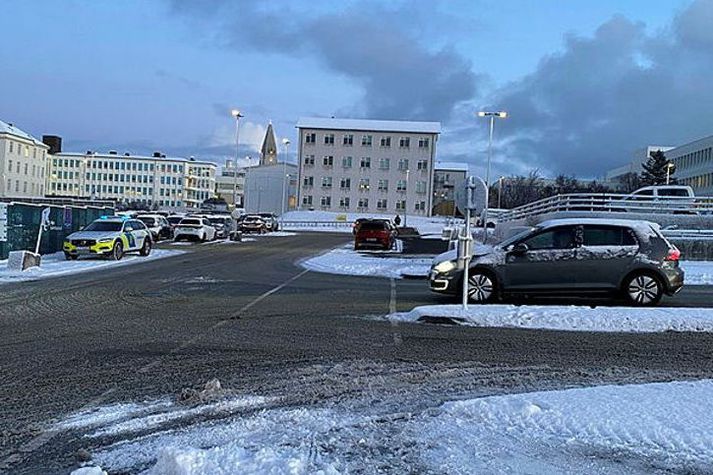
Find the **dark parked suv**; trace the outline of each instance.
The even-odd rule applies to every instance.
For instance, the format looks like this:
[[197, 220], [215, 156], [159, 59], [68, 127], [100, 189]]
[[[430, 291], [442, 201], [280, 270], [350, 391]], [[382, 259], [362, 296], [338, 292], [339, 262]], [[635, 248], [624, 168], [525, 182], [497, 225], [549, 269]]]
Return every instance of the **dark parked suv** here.
[[[679, 264], [680, 252], [664, 238], [656, 224], [644, 221], [597, 219], [563, 219], [544, 222], [494, 246], [479, 246], [474, 250], [469, 272], [469, 301], [476, 303], [490, 302], [506, 294], [577, 296], [599, 293], [624, 296], [630, 304], [644, 306], [657, 304], [664, 294], [670, 295], [679, 291], [683, 285], [684, 273]], [[430, 289], [436, 292], [461, 295], [463, 271], [459, 267], [455, 250], [436, 257], [429, 275]]]

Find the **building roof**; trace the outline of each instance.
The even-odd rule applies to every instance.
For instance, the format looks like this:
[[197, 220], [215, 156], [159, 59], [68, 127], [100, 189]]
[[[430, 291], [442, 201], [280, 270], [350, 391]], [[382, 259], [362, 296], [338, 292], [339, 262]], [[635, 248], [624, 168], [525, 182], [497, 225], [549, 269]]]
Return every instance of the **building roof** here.
[[44, 147], [49, 149], [49, 147], [31, 135], [16, 127], [12, 124], [4, 122], [0, 120], [0, 134], [5, 134], [12, 135], [19, 138], [32, 142], [36, 145]]
[[355, 119], [317, 118], [303, 117], [298, 120], [296, 127], [300, 129], [354, 130], [363, 131], [398, 132], [440, 134], [441, 130], [440, 122], [403, 121], [381, 120]]
[[443, 162], [437, 161], [434, 166], [435, 171], [436, 170], [461, 171], [468, 172], [469, 168], [468, 164], [459, 162]]
[[87, 153], [75, 152], [61, 152], [51, 156], [56, 157], [84, 157], [91, 156], [92, 158], [103, 159], [133, 159], [142, 160], [165, 161], [169, 161], [182, 162], [191, 164], [208, 165], [217, 167], [217, 164], [212, 162], [197, 160], [193, 160], [181, 157], [160, 157], [136, 155], [132, 154], [128, 155], [122, 154], [97, 153], [95, 152], [89, 155]]
[[262, 143], [260, 155], [261, 163], [264, 164], [269, 163], [271, 158], [275, 159], [277, 156], [277, 145], [274, 131], [272, 123], [270, 122], [267, 128], [265, 136]]

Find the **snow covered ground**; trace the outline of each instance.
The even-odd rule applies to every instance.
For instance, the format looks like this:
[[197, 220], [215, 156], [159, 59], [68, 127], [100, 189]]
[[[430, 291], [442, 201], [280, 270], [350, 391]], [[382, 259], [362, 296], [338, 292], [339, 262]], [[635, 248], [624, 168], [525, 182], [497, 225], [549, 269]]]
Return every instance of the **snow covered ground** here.
[[503, 327], [573, 331], [618, 332], [657, 332], [670, 331], [713, 332], [713, 308], [683, 308], [667, 307], [645, 308], [621, 307], [546, 306], [482, 305], [470, 305], [468, 310], [464, 311], [460, 305], [433, 305], [416, 307], [410, 312], [392, 314], [387, 317], [393, 321], [413, 322], [438, 320], [459, 322], [465, 325], [492, 327]]
[[685, 285], [713, 285], [713, 262], [709, 261], [681, 261], [680, 266], [685, 270]]
[[153, 249], [149, 256], [143, 257], [136, 254], [127, 254], [119, 261], [113, 261], [100, 258], [81, 258], [75, 261], [66, 261], [62, 252], [43, 255], [40, 268], [31, 268], [24, 271], [12, 271], [7, 269], [7, 260], [0, 261], [0, 284], [4, 283], [28, 281], [98, 270], [140, 263], [173, 256], [183, 253], [183, 251], [162, 249]]
[[358, 252], [353, 250], [352, 245], [348, 245], [300, 262], [301, 266], [312, 271], [333, 274], [379, 277], [387, 278], [420, 277], [427, 275], [432, 261], [430, 257], [417, 256], [407, 257], [391, 251]]
[[[352, 229], [351, 224], [358, 218], [376, 218], [393, 220], [396, 215], [390, 214], [364, 213], [343, 213], [323, 211], [291, 211], [284, 214], [282, 218], [286, 221], [310, 221], [334, 223], [334, 226], [291, 226], [288, 222], [281, 227], [286, 230], [301, 231], [314, 231], [351, 233]], [[407, 216], [405, 224], [403, 221], [405, 217], [401, 214], [402, 224], [411, 227], [415, 227], [421, 235], [440, 236], [443, 228], [448, 221], [448, 217], [441, 217]], [[338, 216], [345, 217], [345, 221], [337, 221]]]
[[[392, 412], [385, 413], [368, 404], [274, 408], [242, 412], [243, 406], [223, 411], [222, 416], [177, 428], [155, 425], [153, 433], [140, 435], [118, 432], [126, 437], [94, 452], [92, 463], [111, 473], [146, 469], [148, 475], [185, 475], [243, 473], [372, 473], [382, 466], [396, 473], [502, 473], [563, 474], [711, 473], [713, 465], [713, 380], [604, 386], [493, 396], [449, 402], [402, 413], [396, 401]], [[115, 419], [97, 427], [95, 418], [83, 437], [94, 437], [117, 425]], [[146, 415], [123, 413], [123, 424], [131, 428]], [[212, 410], [202, 411], [205, 418]]]

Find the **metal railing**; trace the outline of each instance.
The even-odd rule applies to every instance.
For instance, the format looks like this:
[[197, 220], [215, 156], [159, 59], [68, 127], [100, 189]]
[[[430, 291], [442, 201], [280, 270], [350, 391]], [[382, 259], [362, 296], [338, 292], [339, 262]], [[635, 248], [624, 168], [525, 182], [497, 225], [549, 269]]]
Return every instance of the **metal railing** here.
[[286, 220], [281, 222], [283, 228], [344, 228], [349, 229], [353, 226], [351, 222], [337, 221], [298, 221]]
[[498, 221], [505, 222], [519, 220], [550, 213], [575, 211], [582, 212], [626, 213], [651, 214], [709, 215], [713, 215], [713, 197], [646, 197], [621, 194], [596, 194], [574, 193], [553, 196], [511, 209], [500, 214]]

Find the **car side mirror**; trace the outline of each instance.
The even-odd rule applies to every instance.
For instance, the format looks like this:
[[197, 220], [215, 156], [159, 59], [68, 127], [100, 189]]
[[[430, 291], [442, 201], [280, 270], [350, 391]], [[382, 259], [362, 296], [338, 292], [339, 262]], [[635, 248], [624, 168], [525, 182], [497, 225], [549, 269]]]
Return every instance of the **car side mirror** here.
[[516, 255], [522, 255], [526, 254], [529, 250], [529, 246], [527, 244], [523, 243], [518, 243], [513, 247], [511, 252]]

